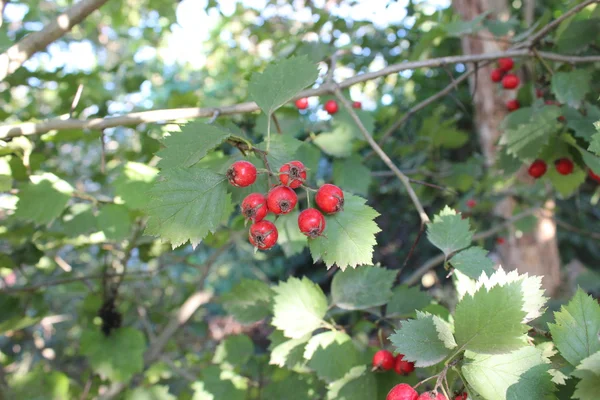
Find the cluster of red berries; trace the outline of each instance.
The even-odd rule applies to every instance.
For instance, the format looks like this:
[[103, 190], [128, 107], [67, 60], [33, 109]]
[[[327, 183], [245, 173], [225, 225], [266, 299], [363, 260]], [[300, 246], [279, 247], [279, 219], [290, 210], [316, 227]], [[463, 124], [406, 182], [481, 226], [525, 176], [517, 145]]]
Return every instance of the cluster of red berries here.
[[[324, 108], [331, 116], [337, 113], [339, 109], [338, 103], [334, 100], [329, 100], [324, 104]], [[300, 110], [304, 110], [308, 108], [309, 104], [308, 102], [308, 98], [301, 98], [295, 101], [296, 107]], [[356, 109], [362, 109], [362, 103], [358, 101], [354, 101], [351, 106]]]
[[[528, 167], [528, 172], [530, 176], [537, 179], [543, 176], [547, 171], [547, 165], [545, 161], [537, 159]], [[568, 175], [572, 173], [574, 168], [574, 162], [568, 158], [560, 158], [554, 162], [557, 172], [562, 175]], [[590, 178], [600, 183], [600, 176], [590, 169], [589, 168], [588, 173]]]
[[397, 374], [402, 375], [407, 375], [414, 371], [415, 367], [414, 362], [409, 362], [404, 360], [404, 354], [399, 354], [394, 357], [390, 351], [382, 349], [376, 352], [372, 360], [373, 371], [381, 370], [386, 371], [393, 369]]
[[[419, 395], [417, 391], [412, 387], [408, 384], [402, 383], [393, 387], [387, 395], [385, 400], [448, 400], [444, 394], [439, 392], [432, 391], [428, 391], [423, 393]], [[453, 400], [468, 400], [468, 393], [462, 393], [455, 396]]]
[[[519, 86], [520, 80], [518, 76], [509, 72], [514, 66], [514, 60], [511, 58], [502, 58], [498, 60], [498, 68], [494, 69], [491, 73], [491, 80], [496, 83], [501, 82], [504, 89], [510, 90], [515, 89]], [[512, 99], [507, 102], [506, 106], [509, 111], [514, 111], [520, 108], [520, 105], [517, 99]]]
[[[283, 165], [279, 171], [279, 179], [281, 184], [273, 187], [266, 196], [260, 193], [252, 193], [245, 197], [241, 204], [241, 211], [247, 221], [252, 221], [249, 231], [249, 242], [259, 250], [268, 250], [276, 244], [278, 237], [278, 232], [274, 223], [264, 219], [269, 212], [278, 215], [288, 214], [294, 209], [298, 201], [295, 189], [302, 186], [307, 177], [306, 167], [299, 161], [292, 161]], [[324, 213], [331, 214], [342, 211], [344, 202], [344, 195], [340, 188], [331, 184], [324, 184], [317, 191], [315, 197], [316, 204]], [[314, 208], [309, 208], [302, 211], [298, 217], [298, 225], [301, 232], [309, 238], [315, 238], [322, 235], [326, 225], [325, 218], [321, 212]], [[238, 187], [246, 187], [255, 183], [258, 173], [256, 167], [248, 161], [237, 161], [228, 168], [226, 175], [232, 185]]]

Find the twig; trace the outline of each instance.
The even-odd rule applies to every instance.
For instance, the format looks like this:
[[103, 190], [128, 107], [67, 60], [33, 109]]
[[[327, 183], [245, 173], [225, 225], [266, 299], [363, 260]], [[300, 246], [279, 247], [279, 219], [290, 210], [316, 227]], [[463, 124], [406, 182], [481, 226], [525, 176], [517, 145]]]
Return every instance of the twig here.
[[276, 129], [279, 135], [283, 133], [277, 117], [276, 116], [274, 112], [272, 115], [272, 119], [275, 125]]
[[70, 113], [69, 114], [69, 118], [73, 118], [73, 114], [80, 100], [83, 89], [83, 84], [79, 84], [78, 88], [75, 95], [71, 105]]
[[213, 124], [219, 116], [220, 115], [220, 111], [219, 110], [215, 110], [213, 113], [213, 114], [208, 122], [208, 124]]
[[539, 52], [534, 48], [532, 50], [536, 56], [536, 57], [548, 72], [549, 72], [550, 76], [553, 76], [554, 72], [550, 66], [543, 58], [539, 56]]

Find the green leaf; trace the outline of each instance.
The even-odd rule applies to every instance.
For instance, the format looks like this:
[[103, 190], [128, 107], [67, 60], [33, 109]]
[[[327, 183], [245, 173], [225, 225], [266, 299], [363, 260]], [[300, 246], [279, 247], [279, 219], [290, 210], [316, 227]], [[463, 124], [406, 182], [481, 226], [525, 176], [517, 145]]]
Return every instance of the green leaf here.
[[[551, 367], [544, 358], [540, 349], [532, 346], [527, 346], [507, 354], [491, 355], [465, 352], [466, 359], [461, 369], [468, 383], [486, 400], [518, 400], [526, 398], [537, 399], [553, 399], [552, 395], [554, 388], [551, 382], [551, 376], [547, 371]], [[514, 397], [520, 393], [532, 394], [532, 397]]]
[[273, 289], [276, 294], [274, 298], [274, 317], [272, 323], [276, 328], [282, 330], [285, 336], [294, 339], [298, 339], [312, 332], [323, 324], [323, 319], [327, 310], [327, 300], [324, 293], [318, 285], [310, 281], [307, 277], [303, 277], [302, 280], [292, 277], [285, 282], [281, 282]]
[[[559, 174], [556, 168], [548, 168], [545, 178], [551, 181], [554, 188], [564, 197], [571, 195], [585, 181], [586, 173], [575, 163], [573, 172], [568, 175], [563, 175]], [[579, 150], [584, 150], [575, 145], [574, 139], [569, 135], [563, 135], [562, 138], [552, 138], [548, 144], [539, 155], [541, 159], [545, 160], [548, 166], [553, 166], [555, 160], [565, 157], [571, 158], [572, 156], [568, 144], [572, 145]]]
[[9, 191], [12, 187], [12, 171], [7, 157], [2, 157], [0, 160], [0, 192]]
[[170, 387], [166, 386], [155, 385], [150, 387], [139, 387], [133, 390], [125, 396], [125, 400], [176, 400], [175, 396], [169, 393], [169, 388]]
[[298, 368], [305, 364], [304, 353], [306, 344], [312, 335], [308, 334], [301, 338], [295, 339], [287, 339], [280, 330], [275, 330], [268, 336], [271, 343], [269, 346], [270, 354], [270, 359], [269, 364], [276, 365], [280, 367], [286, 367], [292, 369]]
[[8, 331], [14, 331], [23, 329], [31, 326], [36, 324], [41, 321], [42, 318], [37, 317], [21, 316], [15, 316], [6, 320], [2, 320], [0, 323], [0, 334], [4, 334]]
[[480, 247], [473, 246], [455, 254], [449, 261], [452, 266], [466, 275], [474, 279], [478, 279], [481, 275], [483, 271], [487, 276], [491, 276], [495, 272], [494, 267], [495, 263], [487, 257], [488, 251]]
[[70, 184], [51, 173], [46, 173], [39, 175], [34, 175], [30, 176], [31, 182], [20, 189], [19, 198], [14, 216], [18, 219], [29, 221], [42, 225], [50, 223], [62, 213], [68, 202], [74, 189]]
[[158, 173], [157, 169], [142, 163], [132, 162], [127, 162], [120, 173], [114, 181], [114, 194], [123, 200], [128, 208], [137, 210], [145, 208], [149, 201], [148, 193]]
[[362, 164], [362, 158], [358, 155], [352, 155], [351, 157], [341, 160], [334, 160], [333, 165], [333, 180], [338, 186], [342, 187], [346, 190], [361, 195], [367, 195], [369, 187], [372, 181], [371, 173], [370, 169], [366, 167]]
[[472, 240], [472, 233], [469, 226], [469, 221], [464, 219], [453, 210], [446, 206], [442, 212], [434, 217], [433, 222], [427, 226], [427, 235], [430, 242], [444, 252], [447, 257], [454, 252], [460, 250], [469, 246]]
[[335, 264], [343, 271], [349, 266], [353, 267], [372, 264], [373, 248], [376, 243], [375, 234], [381, 230], [373, 220], [380, 215], [375, 210], [365, 204], [367, 200], [344, 192], [344, 210], [335, 214], [326, 216], [326, 236], [322, 236], [309, 240], [309, 247], [314, 261], [322, 260], [329, 269]]
[[302, 90], [315, 82], [318, 76], [318, 69], [316, 64], [312, 62], [305, 56], [294, 57], [274, 63], [269, 64], [265, 69], [263, 73], [254, 73], [251, 78], [248, 86], [250, 95], [267, 116], [272, 114], [275, 110], [291, 100]]
[[560, 103], [564, 103], [574, 108], [579, 108], [586, 95], [590, 91], [591, 87], [590, 84], [592, 76], [590, 72], [582, 69], [578, 69], [570, 72], [557, 72], [553, 74], [551, 84], [552, 91]]
[[577, 384], [573, 398], [584, 400], [589, 400], [597, 398], [598, 394], [600, 391], [600, 352], [597, 352], [592, 355], [582, 360], [573, 373], [573, 375], [581, 379]]
[[374, 374], [367, 372], [367, 366], [355, 366], [342, 378], [328, 385], [327, 400], [356, 400], [375, 399], [377, 394], [377, 385]]
[[250, 324], [261, 320], [270, 315], [272, 300], [274, 293], [267, 284], [259, 280], [243, 279], [229, 291], [223, 294], [221, 298], [222, 303], [227, 313], [232, 315], [236, 320], [244, 324]]
[[391, 289], [397, 272], [383, 268], [371, 266], [364, 266], [359, 268], [342, 271], [337, 272], [333, 279], [331, 289], [332, 302], [340, 308], [350, 310], [357, 310], [366, 309], [386, 304], [392, 296]]
[[467, 133], [456, 128], [456, 120], [453, 118], [448, 118], [443, 114], [447, 111], [444, 105], [436, 108], [431, 116], [423, 121], [423, 123], [419, 131], [419, 136], [427, 139], [430, 144], [435, 148], [445, 148], [454, 149], [462, 147], [467, 142], [469, 138]]
[[493, 35], [497, 37], [501, 37], [505, 36], [509, 34], [511, 30], [518, 28], [520, 24], [518, 20], [514, 18], [512, 18], [507, 21], [503, 21], [491, 19], [484, 19], [483, 24]]
[[[423, 313], [417, 312], [417, 319], [403, 321], [400, 329], [396, 330], [389, 338], [398, 353], [404, 354], [404, 360], [415, 362], [416, 367], [426, 367], [437, 364], [450, 355], [450, 350], [456, 346], [449, 327], [438, 317]], [[437, 324], [433, 321], [437, 319]]]
[[283, 399], [288, 400], [303, 400], [312, 399], [315, 391], [315, 385], [310, 383], [300, 374], [293, 373], [281, 380], [271, 380], [269, 384], [266, 385], [261, 393], [261, 399], [266, 400], [279, 400]]
[[578, 110], [568, 107], [562, 107], [561, 109], [566, 120], [566, 123], [569, 128], [573, 130], [575, 135], [587, 141], [590, 141], [592, 137], [597, 131], [594, 124], [596, 121], [600, 120], [600, 109], [597, 107], [588, 103], [585, 103], [585, 115]]
[[600, 34], [600, 19], [581, 19], [577, 20], [573, 20], [563, 32], [559, 36], [556, 44], [560, 53], [564, 53], [573, 54], [582, 51], [589, 45], [595, 41]]
[[555, 323], [548, 324], [551, 333], [555, 343], [562, 356], [573, 366], [578, 366], [582, 360], [599, 351], [600, 351], [600, 341], [598, 337], [600, 330], [600, 306], [595, 300], [580, 289], [566, 306], [561, 307], [561, 311], [554, 313], [555, 319]]
[[55, 371], [46, 371], [40, 366], [25, 374], [9, 376], [8, 380], [10, 385], [10, 389], [14, 399], [41, 400], [63, 400], [69, 398], [69, 378], [65, 374]]
[[352, 367], [362, 364], [360, 356], [353, 342], [351, 337], [344, 333], [336, 331], [330, 331], [318, 334], [310, 339], [305, 348], [304, 357], [308, 361], [307, 365], [314, 370], [319, 378], [329, 382], [342, 378]]
[[[267, 157], [270, 167], [274, 171], [279, 171], [280, 167], [294, 159], [294, 155], [303, 143], [290, 135], [282, 134], [276, 134], [271, 136], [270, 148]], [[266, 150], [266, 141], [262, 141], [257, 147], [262, 150]]]
[[146, 230], [147, 234], [159, 237], [171, 242], [173, 248], [178, 247], [189, 240], [194, 247], [210, 232], [215, 233], [219, 226], [232, 212], [231, 197], [227, 192], [227, 182], [225, 176], [218, 174], [206, 169], [192, 168], [188, 169], [174, 168], [161, 173], [161, 179], [154, 184], [150, 193], [152, 201], [148, 206], [147, 211], [149, 218]]
[[208, 152], [218, 146], [229, 137], [231, 133], [215, 125], [206, 124], [198, 120], [196, 120], [181, 126], [181, 132], [173, 132], [163, 140], [165, 147], [155, 154], [161, 159], [158, 165], [161, 170], [181, 167], [186, 168], [194, 165], [207, 155]]
[[417, 287], [409, 287], [405, 285], [401, 285], [394, 288], [392, 297], [388, 303], [386, 309], [386, 317], [392, 318], [397, 317], [408, 317], [416, 315], [415, 312], [429, 305], [432, 300], [431, 296], [426, 292], [422, 291]]
[[210, 366], [202, 369], [201, 382], [195, 382], [192, 386], [194, 393], [192, 400], [218, 400], [222, 399], [233, 400], [246, 400], [247, 384], [243, 378], [236, 374], [230, 371], [222, 370], [218, 367], [214, 366]]
[[226, 338], [216, 347], [212, 362], [217, 364], [221, 364], [229, 369], [242, 366], [250, 360], [254, 353], [254, 345], [251, 339], [246, 335], [241, 334], [239, 335], [233, 335]]
[[70, 209], [72, 215], [67, 215], [63, 217], [63, 231], [71, 237], [76, 237], [80, 235], [88, 234], [97, 230], [97, 220], [93, 210], [91, 204], [78, 203], [73, 205]]
[[105, 237], [109, 240], [117, 241], [126, 239], [128, 237], [132, 222], [130, 216], [128, 209], [122, 205], [113, 204], [103, 205], [97, 217], [98, 228], [104, 232]]
[[528, 329], [522, 322], [527, 313], [523, 311], [524, 301], [521, 286], [517, 281], [501, 286], [497, 285], [488, 290], [481, 288], [472, 295], [468, 294], [463, 297], [456, 307], [455, 316], [455, 335], [459, 348], [481, 353], [494, 354], [512, 351], [524, 345], [524, 335]]
[[578, 149], [581, 155], [583, 160], [588, 167], [594, 171], [600, 171], [600, 156], [596, 156], [578, 146], [576, 148]]
[[600, 131], [592, 136], [589, 147], [588, 148], [589, 151], [594, 153], [598, 156], [600, 156]]
[[444, 27], [449, 36], [459, 37], [465, 35], [472, 34], [482, 29], [483, 27], [481, 23], [485, 18], [485, 17], [491, 13], [491, 11], [487, 11], [481, 14], [480, 14], [475, 17], [470, 21], [456, 21], [446, 24]]
[[93, 370], [103, 378], [117, 382], [127, 382], [133, 375], [142, 371], [144, 364], [143, 356], [146, 346], [144, 335], [139, 331], [135, 329], [126, 327], [122, 327], [112, 332], [110, 336], [106, 337], [100, 330], [93, 328], [84, 332], [81, 337], [80, 348], [81, 353], [88, 358], [88, 361]]
[[320, 133], [314, 137], [313, 142], [316, 145], [325, 153], [334, 157], [342, 158], [351, 156], [353, 148], [353, 144], [356, 139], [352, 131], [343, 127], [336, 127], [330, 132], [324, 132]]
[[288, 214], [279, 216], [275, 222], [279, 234], [277, 243], [281, 246], [286, 257], [290, 257], [297, 254], [301, 253], [307, 245], [307, 237], [298, 229], [298, 221], [299, 211], [295, 210]]

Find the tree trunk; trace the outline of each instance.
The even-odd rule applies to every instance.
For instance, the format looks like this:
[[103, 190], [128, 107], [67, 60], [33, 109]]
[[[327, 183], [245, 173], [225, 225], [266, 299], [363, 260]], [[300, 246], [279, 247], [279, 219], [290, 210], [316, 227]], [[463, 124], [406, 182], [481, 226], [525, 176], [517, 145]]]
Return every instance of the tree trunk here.
[[[560, 284], [560, 260], [556, 237], [556, 225], [550, 213], [539, 214], [535, 228], [530, 232], [521, 234], [512, 228], [505, 244], [499, 246], [498, 251], [504, 268], [508, 270], [516, 269], [520, 272], [543, 276], [542, 284], [549, 295], [556, 295]], [[501, 90], [497, 84], [491, 81], [490, 72], [496, 67], [493, 64], [480, 68], [469, 82], [474, 93], [475, 123], [482, 150], [488, 167], [493, 165], [497, 150], [496, 145], [501, 134], [499, 126], [506, 114], [506, 101], [515, 96], [516, 91]], [[506, 0], [453, 0], [453, 6], [463, 20], [469, 21], [487, 10], [493, 10], [491, 17], [501, 20], [509, 19], [508, 5]], [[486, 30], [482, 30], [472, 35], [463, 37], [462, 44], [464, 54], [476, 54], [501, 51], [508, 47], [508, 41], [496, 38]], [[515, 200], [508, 196], [495, 208], [495, 213], [504, 217], [512, 216], [515, 205]], [[518, 175], [527, 183], [527, 174], [522, 171]], [[551, 208], [554, 204], [550, 202], [546, 205]]]

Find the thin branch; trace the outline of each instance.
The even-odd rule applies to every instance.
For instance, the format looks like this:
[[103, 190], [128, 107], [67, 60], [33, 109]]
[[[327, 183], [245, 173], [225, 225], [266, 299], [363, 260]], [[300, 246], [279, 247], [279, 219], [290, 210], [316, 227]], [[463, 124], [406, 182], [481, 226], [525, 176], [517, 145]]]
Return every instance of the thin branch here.
[[40, 31], [27, 35], [0, 55], [0, 81], [2, 81], [9, 75], [13, 73], [26, 61], [36, 53], [43, 50], [50, 44], [69, 32], [73, 27], [81, 22], [94, 11], [103, 5], [109, 0], [82, 0], [74, 5], [52, 22], [46, 26]]
[[69, 118], [72, 118], [75, 110], [81, 98], [82, 93], [83, 89], [83, 84], [79, 84], [78, 88], [72, 102], [69, 115]]

